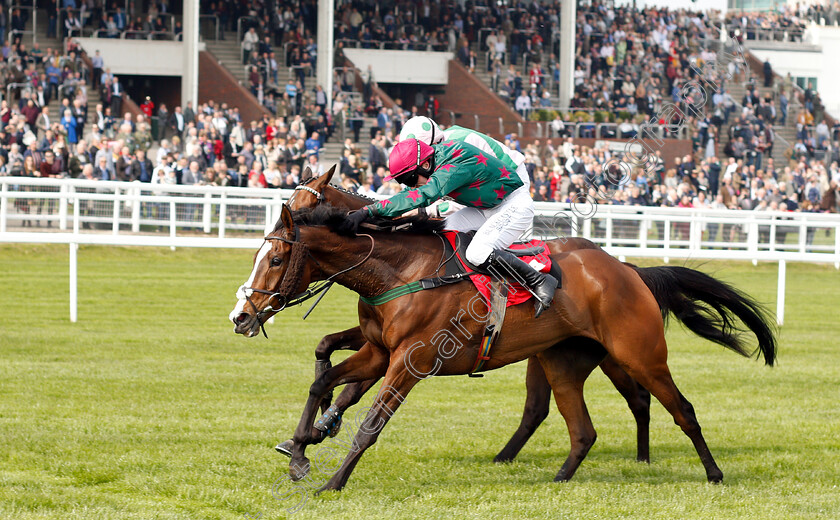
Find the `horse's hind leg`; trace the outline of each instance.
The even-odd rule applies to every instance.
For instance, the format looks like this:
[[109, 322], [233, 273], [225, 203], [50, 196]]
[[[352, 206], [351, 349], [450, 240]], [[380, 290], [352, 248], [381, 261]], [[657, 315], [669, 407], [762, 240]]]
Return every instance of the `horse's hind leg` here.
[[607, 356], [600, 365], [601, 369], [625, 399], [635, 419], [637, 427], [637, 455], [636, 460], [649, 463], [650, 459], [649, 452], [650, 395], [650, 393], [636, 381], [611, 357]]
[[[315, 354], [316, 359], [315, 370], [315, 378], [316, 380], [327, 370], [332, 367], [330, 360], [331, 354], [337, 350], [350, 350], [357, 351], [363, 346], [366, 341], [359, 326], [324, 336], [316, 347]], [[330, 391], [321, 403], [321, 413], [325, 412], [332, 402], [334, 392]]]
[[588, 340], [581, 340], [576, 338], [562, 343], [538, 354], [538, 358], [553, 391], [556, 403], [566, 422], [570, 437], [570, 451], [568, 456], [555, 478], [554, 481], [569, 481], [596, 440], [596, 433], [583, 398], [583, 388], [585, 380], [604, 357], [606, 351], [598, 344]]
[[691, 440], [704, 466], [708, 482], [722, 482], [723, 475], [712, 455], [703, 436], [692, 405], [678, 390], [672, 378], [666, 362], [667, 349], [664, 336], [661, 332], [657, 346], [652, 349], [623, 349], [619, 344], [612, 349], [615, 358], [633, 378], [650, 391], [674, 418], [675, 422]]
[[537, 358], [533, 357], [528, 359], [526, 382], [527, 397], [520, 425], [506, 445], [494, 459], [494, 462], [508, 462], [513, 460], [535, 431], [547, 416], [549, 412], [551, 387]]

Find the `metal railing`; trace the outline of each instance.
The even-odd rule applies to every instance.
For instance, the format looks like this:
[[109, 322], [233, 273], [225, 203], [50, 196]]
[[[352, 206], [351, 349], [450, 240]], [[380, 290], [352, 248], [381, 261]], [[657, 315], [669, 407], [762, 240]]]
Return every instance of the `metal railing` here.
[[25, 83], [11, 83], [6, 86], [6, 100], [10, 101], [13, 99], [11, 93], [12, 89], [19, 89], [22, 91], [25, 89], [32, 89], [32, 84], [28, 82]]
[[238, 45], [241, 45], [243, 39], [242, 22], [248, 20], [258, 23], [259, 23], [259, 19], [255, 17], [249, 16], [242, 16], [237, 21], [237, 37], [236, 41]]
[[[29, 6], [17, 5], [13, 5], [9, 7], [8, 14], [6, 22], [9, 29], [8, 36], [8, 40], [10, 43], [14, 41], [16, 35], [20, 35], [22, 39], [22, 36], [28, 34], [32, 35], [32, 41], [33, 43], [37, 42], [37, 36], [36, 32], [37, 24], [37, 11], [38, 11], [34, 4]], [[30, 19], [32, 30], [17, 30], [11, 29], [12, 16], [13, 10], [30, 11]]]
[[346, 48], [360, 48], [386, 50], [407, 50], [437, 52], [448, 52], [448, 42], [444, 42], [435, 44], [428, 42], [402, 42], [398, 40], [362, 40], [343, 38], [335, 41], [335, 43], [342, 42]]
[[[213, 36], [213, 40], [217, 41], [221, 39], [220, 36], [221, 32], [220, 20], [217, 15], [199, 15], [199, 33], [205, 40], [210, 39], [206, 33], [203, 29], [207, 22], [212, 22], [214, 27]], [[173, 27], [173, 33], [174, 31], [174, 25]]]
[[294, 46], [296, 47], [300, 45], [296, 42], [291, 41], [283, 44], [283, 62], [284, 66], [288, 67], [289, 65], [290, 47]]
[[736, 31], [736, 36], [742, 37], [746, 40], [755, 41], [797, 42], [802, 42], [804, 33], [803, 29], [794, 27], [788, 28], [765, 28], [748, 26], [745, 28], [738, 24], [732, 24], [732, 29]]

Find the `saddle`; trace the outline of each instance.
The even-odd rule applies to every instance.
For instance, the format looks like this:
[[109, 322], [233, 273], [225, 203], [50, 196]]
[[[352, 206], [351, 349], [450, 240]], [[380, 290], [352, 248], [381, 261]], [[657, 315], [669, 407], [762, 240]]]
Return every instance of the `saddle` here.
[[[490, 351], [501, 331], [504, 322], [506, 307], [528, 301], [532, 296], [529, 290], [519, 284], [497, 276], [467, 261], [465, 253], [475, 233], [444, 231], [440, 235], [444, 245], [444, 254], [441, 265], [444, 272], [433, 277], [426, 278], [391, 289], [378, 296], [372, 297], [359, 297], [363, 303], [376, 306], [409, 294], [470, 279], [484, 299], [488, 307], [489, 313], [475, 363], [469, 374], [470, 377], [483, 377], [478, 372], [482, 370], [486, 362], [490, 360]], [[516, 255], [531, 266], [542, 272], [548, 272], [560, 282], [561, 274], [559, 267], [551, 260], [545, 242], [538, 240], [532, 240], [528, 242], [512, 244], [507, 250]]]
[[[457, 232], [451, 231], [443, 233], [444, 240], [444, 274], [440, 277], [446, 280], [460, 280], [468, 276], [489, 305], [491, 301], [491, 295], [490, 286], [494, 281], [509, 287], [506, 306], [516, 305], [525, 302], [532, 297], [529, 291], [517, 283], [499, 279], [494, 274], [471, 263], [466, 258], [466, 251], [476, 232]], [[562, 278], [560, 269], [551, 259], [545, 242], [535, 239], [528, 242], [518, 242], [505, 249], [518, 257], [539, 271], [551, 274], [560, 282]]]

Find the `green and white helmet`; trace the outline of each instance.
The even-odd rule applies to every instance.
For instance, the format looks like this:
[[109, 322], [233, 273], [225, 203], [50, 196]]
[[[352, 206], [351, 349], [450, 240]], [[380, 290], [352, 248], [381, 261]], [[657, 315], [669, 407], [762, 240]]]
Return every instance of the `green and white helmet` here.
[[416, 139], [426, 144], [431, 145], [440, 143], [443, 139], [443, 133], [437, 124], [430, 118], [423, 116], [417, 116], [408, 120], [402, 128], [400, 135], [400, 141], [408, 139]]

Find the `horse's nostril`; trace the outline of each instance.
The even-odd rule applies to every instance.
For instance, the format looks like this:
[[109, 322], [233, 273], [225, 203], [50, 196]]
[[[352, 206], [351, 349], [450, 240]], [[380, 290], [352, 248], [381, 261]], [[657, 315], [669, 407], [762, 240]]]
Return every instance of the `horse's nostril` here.
[[241, 312], [236, 318], [236, 322], [240, 324], [244, 322], [249, 318], [249, 314], [245, 312]]

